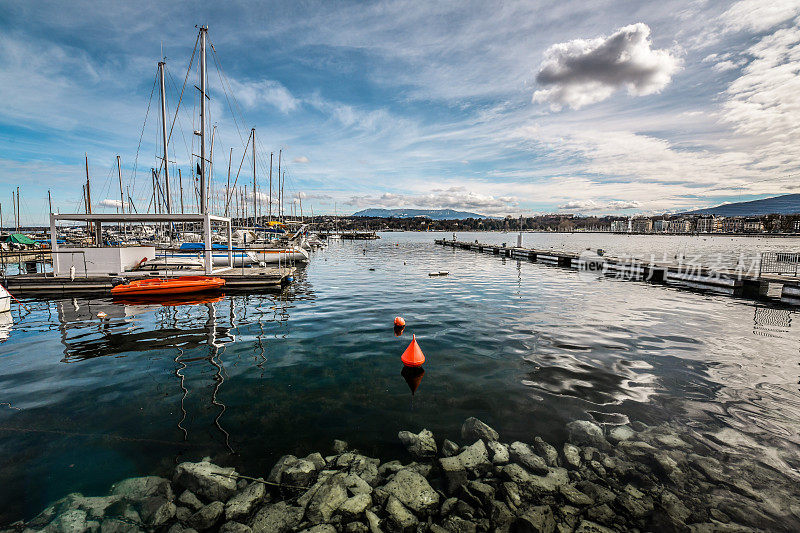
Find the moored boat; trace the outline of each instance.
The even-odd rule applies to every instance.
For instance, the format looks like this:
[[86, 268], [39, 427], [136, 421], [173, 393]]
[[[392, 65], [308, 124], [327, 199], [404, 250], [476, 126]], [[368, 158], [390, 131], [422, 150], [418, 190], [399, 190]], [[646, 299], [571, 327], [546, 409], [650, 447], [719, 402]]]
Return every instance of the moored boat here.
[[112, 296], [133, 296], [140, 297], [153, 295], [157, 297], [165, 295], [186, 294], [220, 290], [225, 284], [225, 280], [217, 277], [201, 276], [183, 276], [178, 278], [166, 279], [161, 278], [136, 280], [129, 283], [115, 286], [111, 290]]

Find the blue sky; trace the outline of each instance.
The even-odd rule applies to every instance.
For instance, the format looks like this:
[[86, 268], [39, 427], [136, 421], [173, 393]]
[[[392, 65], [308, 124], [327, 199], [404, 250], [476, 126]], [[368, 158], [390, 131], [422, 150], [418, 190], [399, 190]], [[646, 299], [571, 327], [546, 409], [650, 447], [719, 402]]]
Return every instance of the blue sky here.
[[[150, 168], [158, 165], [157, 90], [148, 116], [147, 107], [162, 49], [169, 73], [168, 106], [174, 110], [196, 38], [196, 24], [206, 24], [224, 74], [221, 78], [209, 50], [211, 121], [216, 125], [213, 185], [219, 196], [224, 185], [231, 146], [235, 176], [250, 127], [257, 128], [259, 187], [264, 187], [270, 152], [283, 148], [287, 198], [302, 196], [305, 213], [348, 213], [367, 207], [453, 208], [497, 215], [551, 212], [600, 213], [660, 213], [797, 191], [800, 180], [800, 1], [636, 2], [561, 0], [552, 2], [288, 2], [168, 3], [6, 2], [0, 9], [0, 197], [6, 226], [11, 218], [11, 190], [21, 186], [23, 223], [43, 223], [47, 216], [47, 190], [53, 191], [54, 209], [70, 213], [80, 208], [84, 155], [88, 153], [95, 211], [113, 211], [118, 194], [115, 157], [121, 155], [124, 182], [140, 211], [150, 196]], [[188, 186], [197, 100], [196, 75], [192, 72], [170, 147], [172, 187], [179, 167]], [[236, 128], [220, 79], [229, 85], [243, 120]], [[239, 179], [250, 187], [252, 169], [246, 160]]]

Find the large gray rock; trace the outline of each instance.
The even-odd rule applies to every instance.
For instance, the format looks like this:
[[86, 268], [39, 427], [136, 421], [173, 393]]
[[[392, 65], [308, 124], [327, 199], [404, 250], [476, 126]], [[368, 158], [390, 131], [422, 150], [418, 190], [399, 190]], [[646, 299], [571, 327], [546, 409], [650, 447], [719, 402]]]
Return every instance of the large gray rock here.
[[471, 417], [466, 419], [461, 428], [461, 440], [464, 442], [474, 442], [475, 440], [482, 439], [486, 441], [495, 441], [499, 440], [499, 435], [497, 431], [475, 417]]
[[536, 436], [534, 440], [534, 447], [538, 455], [544, 458], [548, 466], [558, 466], [558, 452], [555, 447], [546, 442], [540, 437]]
[[492, 465], [488, 453], [486, 446], [482, 440], [478, 440], [473, 444], [469, 446], [456, 456], [466, 470], [476, 477], [480, 477], [491, 469]]
[[372, 499], [369, 494], [363, 493], [351, 497], [346, 500], [339, 506], [338, 511], [342, 515], [345, 520], [355, 520], [362, 516], [367, 509], [373, 504]]
[[264, 499], [266, 494], [266, 486], [259, 481], [254, 481], [248, 485], [245, 489], [237, 493], [229, 499], [225, 506], [225, 518], [229, 521], [247, 518]]
[[594, 499], [579, 490], [571, 484], [560, 485], [559, 490], [566, 500], [570, 502], [572, 505], [579, 506], [587, 506], [595, 504]]
[[625, 509], [628, 513], [636, 518], [641, 518], [650, 514], [655, 507], [651, 498], [631, 485], [626, 485], [621, 493], [617, 497], [617, 501], [621, 507]]
[[491, 462], [495, 465], [502, 465], [507, 464], [510, 460], [509, 450], [508, 446], [497, 441], [489, 441], [486, 446], [491, 453]]
[[416, 458], [424, 458], [435, 457], [437, 454], [437, 448], [433, 433], [427, 429], [423, 429], [420, 433], [416, 434], [409, 431], [399, 431], [398, 437], [403, 445], [412, 456]]
[[141, 517], [145, 525], [153, 527], [159, 527], [165, 524], [175, 516], [177, 508], [174, 503], [160, 496], [152, 496], [145, 499], [141, 504]]
[[614, 530], [608, 528], [587, 520], [582, 520], [579, 524], [577, 528], [575, 529], [575, 533], [614, 533]]
[[408, 532], [412, 531], [418, 523], [416, 516], [411, 512], [394, 496], [389, 495], [385, 509], [387, 515], [387, 519], [391, 527], [391, 531]]
[[463, 488], [463, 498], [474, 507], [479, 508], [489, 509], [494, 500], [495, 490], [491, 485], [477, 481], [469, 481]]
[[509, 452], [511, 461], [518, 463], [529, 471], [536, 474], [546, 474], [549, 469], [544, 459], [534, 453], [527, 444], [518, 441], [513, 443], [509, 447]]
[[443, 442], [441, 449], [441, 455], [444, 457], [450, 457], [458, 454], [459, 450], [459, 446], [451, 440], [445, 439]]
[[100, 528], [100, 533], [140, 533], [144, 531], [134, 523], [124, 520], [116, 518], [107, 518], [102, 521]]
[[378, 516], [373, 512], [368, 509], [365, 513], [369, 527], [371, 533], [382, 533], [380, 526], [380, 520]]
[[610, 445], [604, 436], [601, 428], [597, 425], [589, 421], [581, 420], [577, 420], [567, 424], [567, 429], [569, 433], [569, 439], [571, 443], [580, 446], [591, 446], [603, 450], [609, 449]]
[[86, 511], [79, 509], [68, 509], [59, 515], [50, 523], [46, 529], [52, 531], [60, 533], [84, 533], [87, 529], [87, 515]]
[[282, 472], [280, 478], [280, 483], [295, 487], [306, 487], [311, 484], [316, 474], [317, 469], [315, 464], [311, 460], [299, 459], [292, 464], [287, 466]]
[[624, 441], [630, 440], [636, 436], [636, 433], [633, 429], [626, 425], [618, 426], [611, 429], [608, 434], [608, 440], [615, 444]]
[[333, 525], [329, 524], [320, 524], [303, 530], [299, 533], [337, 533], [337, 529]]
[[191, 509], [192, 511], [196, 511], [200, 509], [204, 505], [190, 490], [186, 490], [177, 498], [177, 503], [182, 506]]
[[169, 500], [174, 500], [174, 494], [171, 486], [169, 480], [161, 477], [153, 476], [144, 476], [146, 477], [128, 478], [112, 486], [111, 494], [120, 496], [132, 501], [141, 501], [149, 497], [156, 496], [161, 496]]
[[350, 495], [355, 495], [364, 494], [369, 495], [373, 492], [373, 487], [358, 475], [352, 473], [347, 475], [344, 481], [347, 490]]
[[175, 469], [173, 481], [179, 486], [189, 490], [198, 496], [208, 501], [226, 501], [236, 492], [238, 475], [235, 469], [221, 467], [207, 461], [202, 461], [197, 463], [187, 462], [179, 464]]
[[284, 501], [282, 501], [271, 505], [267, 505], [258, 511], [250, 524], [253, 533], [286, 533], [291, 531], [301, 522], [303, 515], [303, 508], [292, 506]]
[[198, 531], [204, 531], [213, 527], [223, 515], [224, 511], [224, 504], [219, 501], [215, 501], [205, 506], [190, 516], [187, 522], [189, 526], [190, 526]]
[[530, 476], [524, 468], [515, 463], [505, 465], [501, 469], [501, 475], [506, 479], [518, 485], [524, 485], [530, 480]]
[[334, 513], [348, 498], [347, 490], [345, 484], [346, 474], [338, 473], [329, 477], [319, 486], [311, 497], [306, 508], [306, 518], [313, 523], [321, 523], [328, 522]]
[[531, 475], [526, 486], [532, 493], [541, 495], [554, 493], [560, 489], [560, 487], [569, 483], [569, 475], [567, 470], [563, 468], [550, 468], [546, 476]]
[[445, 457], [439, 459], [440, 470], [444, 479], [447, 494], [454, 494], [467, 482], [468, 478], [466, 469], [457, 456]]
[[252, 529], [244, 524], [234, 521], [230, 521], [223, 524], [219, 529], [219, 533], [252, 533]]
[[439, 501], [439, 494], [433, 489], [425, 478], [417, 473], [407, 469], [404, 469], [397, 472], [390, 482], [383, 487], [388, 494], [395, 497], [406, 507], [417, 513], [425, 515], [432, 513], [438, 505]]
[[296, 463], [299, 459], [293, 455], [284, 455], [278, 460], [271, 470], [267, 477], [267, 481], [270, 483], [281, 483], [283, 474], [285, 470]]
[[554, 533], [556, 525], [552, 510], [549, 506], [542, 505], [540, 506], [534, 506], [527, 509], [517, 519], [515, 523], [516, 531], [520, 533]]
[[580, 449], [576, 446], [569, 443], [564, 443], [563, 449], [564, 465], [568, 467], [568, 468], [577, 469], [581, 467]]

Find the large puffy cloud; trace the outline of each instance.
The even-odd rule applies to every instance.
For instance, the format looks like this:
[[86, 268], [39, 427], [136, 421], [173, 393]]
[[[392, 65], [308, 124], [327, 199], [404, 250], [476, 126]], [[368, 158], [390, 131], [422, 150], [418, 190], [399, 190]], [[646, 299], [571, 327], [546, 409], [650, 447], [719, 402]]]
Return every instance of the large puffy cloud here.
[[533, 99], [534, 103], [550, 103], [552, 109], [557, 110], [566, 105], [575, 109], [604, 100], [620, 89], [627, 88], [629, 94], [638, 96], [660, 92], [670, 81], [672, 76], [680, 66], [680, 59], [667, 50], [653, 49], [650, 39], [650, 29], [644, 22], [622, 27], [610, 36], [591, 39], [579, 39], [553, 45], [546, 50], [536, 80], [541, 89], [534, 92]]

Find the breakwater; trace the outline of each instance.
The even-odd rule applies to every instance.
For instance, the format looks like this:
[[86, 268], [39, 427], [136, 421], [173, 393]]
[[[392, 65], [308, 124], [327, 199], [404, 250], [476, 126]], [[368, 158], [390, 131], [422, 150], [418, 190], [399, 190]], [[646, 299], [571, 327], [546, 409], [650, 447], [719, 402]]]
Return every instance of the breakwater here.
[[179, 463], [167, 477], [151, 476], [121, 480], [104, 496], [69, 495], [51, 504], [33, 519], [13, 524], [2, 533], [29, 531], [127, 533], [142, 531], [252, 533], [300, 531], [329, 533], [517, 531], [599, 533], [615, 531], [792, 531], [800, 527], [796, 482], [758, 460], [743, 460], [725, 450], [724, 436], [717, 435], [714, 447], [701, 435], [666, 424], [652, 426], [636, 423], [603, 428], [586, 419], [567, 423], [568, 441], [551, 444], [539, 437], [508, 443], [492, 428], [475, 418], [468, 418], [460, 428], [461, 443], [437, 439], [429, 430], [398, 432], [407, 454], [386, 462], [360, 454], [342, 441], [335, 441], [330, 450], [314, 451], [303, 457], [283, 455], [269, 472], [241, 473], [205, 460]]

